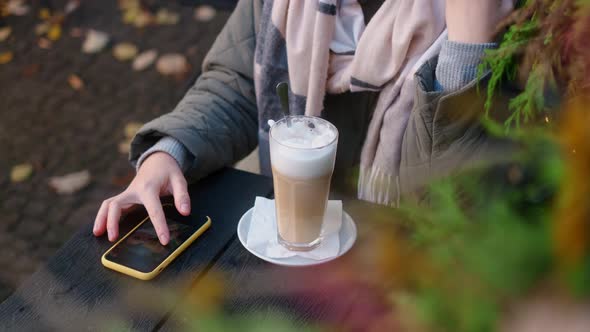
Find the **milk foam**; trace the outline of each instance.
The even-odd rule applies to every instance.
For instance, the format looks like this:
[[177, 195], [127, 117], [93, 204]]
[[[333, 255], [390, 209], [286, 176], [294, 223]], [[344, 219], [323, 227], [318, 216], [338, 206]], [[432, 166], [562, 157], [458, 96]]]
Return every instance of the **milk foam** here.
[[331, 173], [333, 169], [337, 145], [334, 141], [337, 136], [337, 130], [326, 121], [318, 118], [305, 117], [297, 118], [292, 118], [291, 127], [288, 127], [286, 121], [278, 121], [271, 129], [271, 135], [270, 144], [272, 165], [277, 171], [286, 176], [303, 179], [323, 176]]

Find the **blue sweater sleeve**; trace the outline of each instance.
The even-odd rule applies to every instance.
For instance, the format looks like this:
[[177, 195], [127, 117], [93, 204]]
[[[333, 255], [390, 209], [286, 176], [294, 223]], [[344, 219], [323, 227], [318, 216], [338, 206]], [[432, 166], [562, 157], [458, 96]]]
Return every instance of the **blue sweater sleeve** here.
[[436, 78], [435, 87], [437, 91], [452, 92], [457, 91], [472, 81], [477, 78], [478, 67], [481, 62], [486, 50], [496, 48], [498, 44], [492, 43], [476, 44], [460, 43], [447, 40], [443, 42], [436, 70]]

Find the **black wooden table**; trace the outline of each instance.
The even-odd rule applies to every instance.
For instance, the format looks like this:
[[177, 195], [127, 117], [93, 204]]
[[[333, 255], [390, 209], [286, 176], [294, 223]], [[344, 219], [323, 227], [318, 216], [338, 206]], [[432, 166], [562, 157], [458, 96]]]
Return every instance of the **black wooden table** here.
[[[364, 271], [357, 258], [363, 255], [362, 242], [371, 243], [369, 234], [376, 223], [373, 219], [386, 218], [390, 213], [371, 213], [371, 220], [366, 219], [367, 212], [384, 209], [353, 200], [344, 202], [344, 208], [355, 220], [360, 233], [357, 243], [350, 253], [333, 262], [310, 268], [288, 268], [269, 264], [252, 255], [243, 248], [236, 236], [237, 224], [242, 214], [252, 207], [256, 196], [270, 197], [272, 193], [272, 182], [270, 178], [225, 168], [189, 188], [192, 201], [192, 212], [198, 218], [208, 214], [213, 220], [211, 228], [206, 232], [156, 278], [151, 281], [140, 281], [104, 268], [100, 262], [100, 257], [111, 245], [105, 237], [95, 238], [92, 234], [92, 225], [90, 221], [41, 268], [17, 289], [13, 295], [0, 304], [0, 331], [55, 330], [102, 330], [114, 329], [148, 331], [155, 330], [172, 331], [193, 329], [199, 321], [208, 317], [240, 317], [250, 314], [256, 314], [257, 319], [287, 317], [295, 324], [301, 326], [321, 324], [364, 330], [363, 326], [387, 309], [380, 304], [378, 290], [359, 282]], [[121, 224], [121, 235], [131, 229], [136, 223]], [[140, 220], [145, 211], [132, 212], [137, 215], [127, 219]]]

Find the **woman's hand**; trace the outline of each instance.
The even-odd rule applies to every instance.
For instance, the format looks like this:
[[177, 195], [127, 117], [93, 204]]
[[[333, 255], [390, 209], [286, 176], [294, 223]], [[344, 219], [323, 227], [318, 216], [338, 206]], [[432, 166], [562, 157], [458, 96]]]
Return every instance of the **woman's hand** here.
[[465, 43], [486, 43], [493, 42], [498, 24], [514, 10], [514, 0], [446, 0], [446, 19], [448, 31], [448, 39], [451, 41]]
[[187, 189], [187, 183], [183, 174], [176, 161], [171, 156], [164, 152], [156, 152], [149, 156], [141, 165], [136, 176], [126, 190], [117, 196], [108, 199], [103, 202], [97, 214], [93, 230], [95, 236], [103, 235], [107, 230], [109, 241], [113, 242], [118, 238], [119, 222], [122, 213], [136, 204], [144, 204], [161, 243], [165, 246], [169, 241], [169, 232], [159, 197], [162, 195], [173, 194], [175, 205], [178, 211], [185, 216], [190, 214], [190, 199]]

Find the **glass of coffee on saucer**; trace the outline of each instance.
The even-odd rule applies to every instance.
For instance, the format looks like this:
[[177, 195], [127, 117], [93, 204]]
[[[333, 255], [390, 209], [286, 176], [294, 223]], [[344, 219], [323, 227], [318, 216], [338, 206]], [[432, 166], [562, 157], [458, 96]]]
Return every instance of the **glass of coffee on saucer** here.
[[338, 139], [338, 132], [335, 126], [320, 117], [302, 116], [288, 116], [275, 123], [270, 130], [270, 153], [274, 187], [278, 238], [278, 242], [289, 250], [300, 251], [308, 251], [317, 247], [321, 242], [321, 233], [330, 190], [331, 179], [334, 168]]

